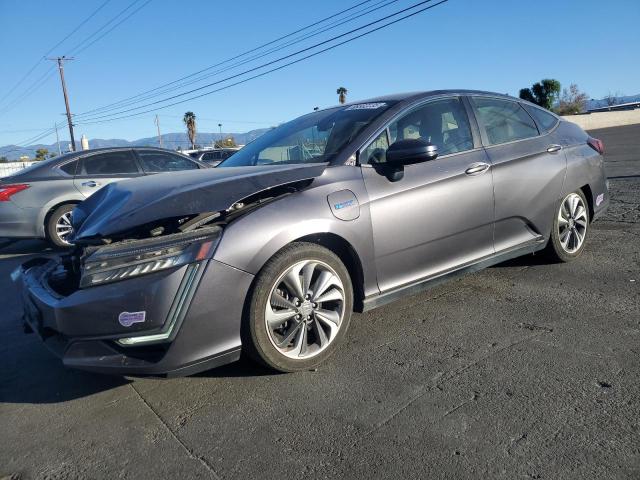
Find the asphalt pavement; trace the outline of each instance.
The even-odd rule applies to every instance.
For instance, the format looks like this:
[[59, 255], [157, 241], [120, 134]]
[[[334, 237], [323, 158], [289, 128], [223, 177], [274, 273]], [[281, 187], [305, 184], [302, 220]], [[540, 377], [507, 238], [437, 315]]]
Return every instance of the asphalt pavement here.
[[640, 125], [591, 132], [605, 142], [612, 203], [607, 216], [595, 222], [583, 257], [570, 264], [550, 264], [538, 255], [514, 260], [354, 317], [348, 338], [331, 360], [315, 372], [278, 375], [244, 361], [192, 377], [167, 380], [110, 377], [64, 369], [34, 336], [21, 333], [20, 305], [9, 277], [11, 271], [29, 256], [42, 253], [44, 244], [33, 240], [0, 245], [0, 478], [168, 478], [242, 479], [253, 478], [432, 478], [565, 479], [640, 478]]

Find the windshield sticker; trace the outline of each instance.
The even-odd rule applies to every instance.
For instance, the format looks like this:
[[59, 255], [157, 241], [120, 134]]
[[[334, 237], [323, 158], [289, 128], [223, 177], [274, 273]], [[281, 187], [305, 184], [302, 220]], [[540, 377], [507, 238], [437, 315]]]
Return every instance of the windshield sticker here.
[[350, 106], [345, 109], [345, 111], [356, 110], [373, 109], [377, 109], [387, 105], [383, 102], [378, 102], [380, 103], [370, 103], [358, 104]]
[[136, 323], [141, 323], [145, 321], [146, 315], [146, 311], [142, 311], [138, 312], [121, 312], [118, 317], [118, 320], [121, 325], [125, 327], [129, 327]]

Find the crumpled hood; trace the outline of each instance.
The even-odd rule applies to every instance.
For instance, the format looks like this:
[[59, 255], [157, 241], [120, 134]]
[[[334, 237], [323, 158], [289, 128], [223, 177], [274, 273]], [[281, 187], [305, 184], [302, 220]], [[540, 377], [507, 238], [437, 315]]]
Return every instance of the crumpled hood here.
[[264, 190], [294, 182], [315, 178], [321, 175], [326, 167], [326, 163], [313, 164], [245, 167], [232, 167], [172, 172], [125, 180], [107, 185], [76, 207], [73, 212], [74, 240], [99, 237], [108, 237], [114, 234], [127, 231], [139, 226], [167, 218], [194, 215], [206, 212], [224, 211], [242, 199]]

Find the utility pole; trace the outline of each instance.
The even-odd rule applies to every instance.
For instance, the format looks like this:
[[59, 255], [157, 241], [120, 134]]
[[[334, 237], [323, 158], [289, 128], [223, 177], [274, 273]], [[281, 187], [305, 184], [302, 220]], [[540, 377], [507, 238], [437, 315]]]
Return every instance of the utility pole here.
[[163, 145], [162, 138], [160, 130], [160, 124], [158, 115], [156, 113], [155, 118], [155, 123], [157, 127], [157, 131], [159, 144], [160, 148], [163, 148]]
[[58, 131], [57, 123], [55, 122], [54, 121], [54, 126], [56, 134], [56, 142], [58, 150], [58, 154], [61, 155], [62, 155], [59, 138]]
[[223, 144], [222, 139], [222, 124], [220, 123], [219, 124], [218, 123], [220, 136], [219, 141], [219, 148], [222, 148]]
[[75, 142], [73, 129], [72, 116], [70, 110], [69, 102], [64, 75], [64, 69], [63, 62], [67, 60], [73, 60], [73, 57], [69, 57], [61, 56], [63, 57], [49, 58], [47, 59], [57, 61], [61, 82], [65, 103], [66, 110], [66, 114], [69, 128], [72, 151], [76, 151], [76, 147]]

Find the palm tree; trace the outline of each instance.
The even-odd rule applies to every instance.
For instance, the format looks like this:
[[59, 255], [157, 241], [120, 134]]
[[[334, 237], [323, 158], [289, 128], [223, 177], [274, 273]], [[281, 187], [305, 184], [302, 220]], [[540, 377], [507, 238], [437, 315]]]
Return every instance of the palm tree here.
[[336, 92], [339, 96], [339, 102], [340, 104], [344, 104], [346, 101], [346, 95], [348, 92], [346, 88], [344, 87], [339, 87]]
[[191, 143], [192, 149], [195, 149], [196, 131], [196, 117], [194, 113], [189, 111], [184, 114], [183, 121], [187, 128], [188, 137]]

